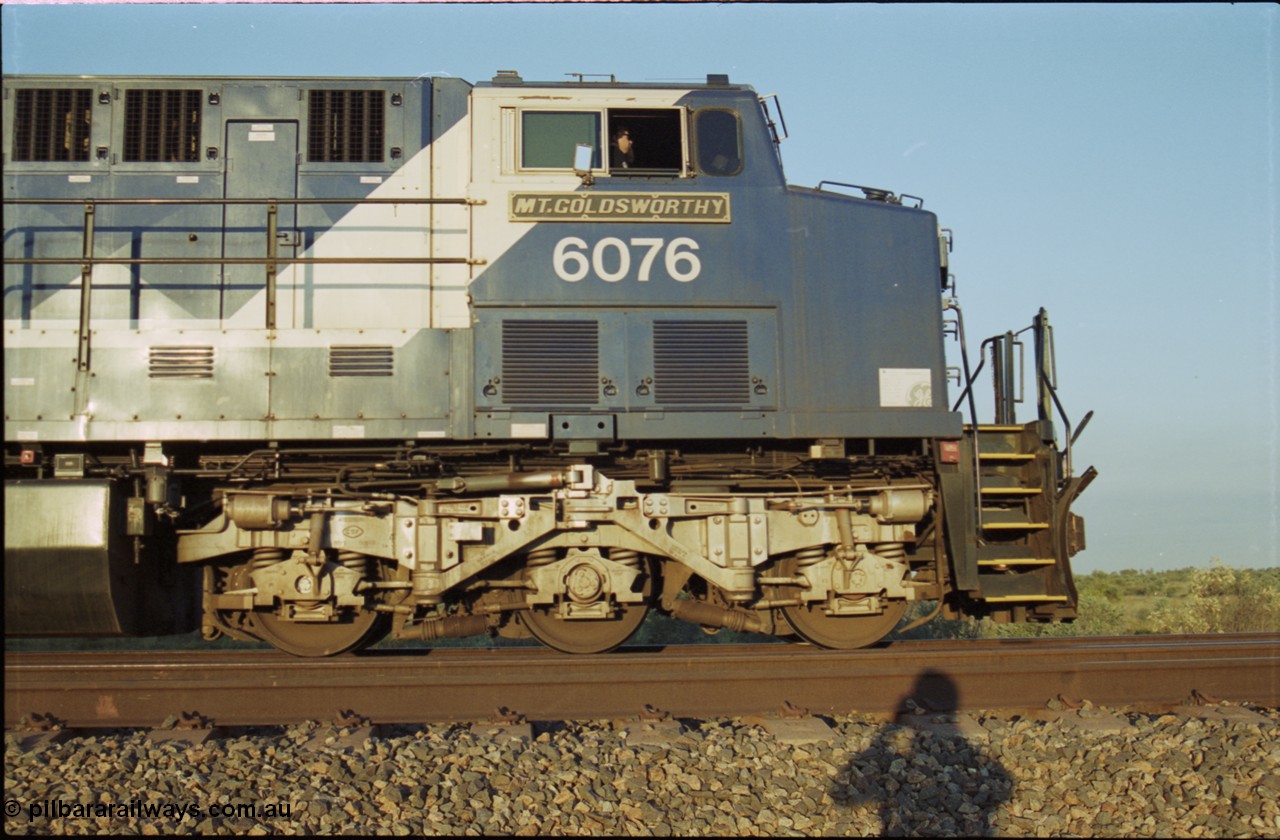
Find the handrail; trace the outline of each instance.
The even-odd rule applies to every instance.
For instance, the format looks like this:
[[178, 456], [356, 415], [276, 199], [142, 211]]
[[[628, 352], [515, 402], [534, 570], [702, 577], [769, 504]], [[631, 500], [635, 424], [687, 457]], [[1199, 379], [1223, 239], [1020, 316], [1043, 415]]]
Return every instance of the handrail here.
[[977, 381], [979, 374], [984, 370], [986, 362], [986, 347], [1003, 336], [994, 336], [983, 341], [979, 347], [980, 363], [970, 376], [966, 370], [967, 378], [966, 386], [950, 410], [956, 411], [967, 396], [970, 401], [970, 410], [975, 428], [978, 422], [976, 412], [972, 404], [972, 392], [973, 386]]
[[[955, 298], [948, 298], [944, 308], [953, 310], [956, 314], [957, 337], [960, 344], [961, 358], [966, 380], [966, 387], [952, 408], [953, 412], [967, 399], [973, 431], [972, 462], [974, 481], [974, 490], [973, 499], [978, 533], [982, 534], [982, 492], [978, 427], [978, 419], [975, 401], [972, 390], [973, 382], [985, 363], [985, 355], [977, 370], [971, 373], [967, 349], [962, 310]], [[984, 341], [979, 352], [987, 345]]]
[[[276, 279], [280, 265], [360, 264], [381, 265], [484, 265], [486, 260], [467, 257], [311, 257], [281, 256], [277, 251], [278, 208], [282, 205], [455, 205], [470, 207], [486, 204], [484, 199], [421, 197], [389, 198], [222, 198], [2, 198], [2, 205], [84, 206], [82, 253], [77, 257], [3, 257], [4, 265], [81, 265], [81, 289], [78, 332], [77, 368], [82, 373], [89, 370], [92, 275], [94, 267], [100, 265], [261, 265], [265, 267], [266, 305], [265, 328], [272, 331], [276, 326]], [[232, 205], [265, 206], [267, 211], [265, 256], [260, 257], [95, 257], [94, 250], [96, 209], [101, 206], [176, 206], [224, 206]]]
[[224, 205], [230, 204], [249, 205], [287, 204], [310, 205], [355, 204], [435, 204], [477, 206], [486, 204], [485, 199], [420, 197], [416, 198], [367, 198], [290, 198], [286, 199], [264, 198], [3, 198], [3, 204], [56, 205], [74, 205], [85, 204], [108, 205]]
[[1056, 392], [1056, 388], [1049, 382], [1047, 372], [1040, 370], [1040, 386], [1051, 398], [1065, 426], [1064, 437], [1064, 472], [1063, 479], [1069, 479], [1073, 474], [1071, 451], [1074, 438], [1072, 431], [1072, 425]]

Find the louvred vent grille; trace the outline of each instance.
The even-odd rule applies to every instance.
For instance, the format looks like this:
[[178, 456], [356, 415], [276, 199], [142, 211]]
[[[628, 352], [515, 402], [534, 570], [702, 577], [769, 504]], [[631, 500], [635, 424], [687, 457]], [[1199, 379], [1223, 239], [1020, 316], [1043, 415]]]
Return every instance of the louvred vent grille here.
[[156, 379], [201, 379], [210, 378], [214, 375], [215, 349], [211, 346], [154, 346], [149, 349], [149, 377]]
[[329, 357], [328, 372], [331, 377], [381, 377], [392, 376], [394, 372], [394, 349], [387, 345], [336, 345], [329, 348]]
[[531, 321], [507, 320], [502, 323], [502, 394], [504, 401], [510, 404], [563, 405], [589, 405], [599, 400], [599, 324], [594, 321]]
[[748, 330], [746, 321], [656, 321], [654, 325], [655, 399], [659, 405], [743, 405], [750, 401], [750, 379]]

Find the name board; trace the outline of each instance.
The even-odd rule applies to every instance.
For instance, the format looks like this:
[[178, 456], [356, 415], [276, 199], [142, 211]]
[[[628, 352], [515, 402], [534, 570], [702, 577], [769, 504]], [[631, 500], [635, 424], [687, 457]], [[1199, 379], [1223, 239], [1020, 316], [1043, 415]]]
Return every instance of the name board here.
[[647, 222], [730, 223], [730, 199], [727, 193], [650, 193], [628, 192], [593, 193], [510, 193], [510, 221], [547, 222]]

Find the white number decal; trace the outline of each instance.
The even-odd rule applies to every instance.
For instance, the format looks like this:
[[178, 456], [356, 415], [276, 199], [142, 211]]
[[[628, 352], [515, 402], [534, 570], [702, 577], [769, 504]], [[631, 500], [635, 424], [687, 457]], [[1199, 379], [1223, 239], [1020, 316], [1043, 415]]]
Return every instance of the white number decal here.
[[650, 278], [650, 270], [657, 255], [664, 245], [664, 241], [660, 238], [634, 238], [630, 240], [632, 246], [649, 247], [648, 251], [642, 259], [639, 270], [638, 282], [648, 282]]
[[[592, 265], [597, 276], [606, 282], [613, 283], [620, 281], [627, 275], [630, 270], [631, 256], [626, 244], [620, 239], [611, 237], [603, 239], [596, 244], [592, 254]], [[604, 251], [610, 247], [615, 248], [618, 253], [618, 269], [613, 272], [608, 272], [605, 266]]]
[[[588, 261], [584, 254], [578, 251], [567, 251], [571, 247], [586, 249], [587, 242], [577, 237], [567, 237], [558, 242], [553, 253], [553, 266], [556, 273], [561, 279], [567, 282], [578, 282], [586, 276], [590, 269]], [[572, 270], [567, 269], [568, 263], [577, 267]]]
[[[699, 275], [701, 268], [700, 261], [693, 251], [698, 249], [698, 242], [685, 236], [672, 241], [666, 251], [665, 258], [666, 269], [669, 275], [679, 282], [690, 282]], [[688, 270], [680, 271], [678, 267], [682, 262], [688, 264]], [[682, 252], [678, 250], [683, 245], [691, 250]]]
[[[594, 271], [594, 275], [604, 282], [615, 283], [622, 281], [630, 273], [632, 264], [631, 248], [647, 248], [640, 260], [638, 271], [638, 282], [650, 282], [654, 262], [663, 251], [663, 263], [668, 275], [679, 283], [693, 282], [701, 273], [701, 262], [695, 252], [701, 247], [693, 238], [679, 237], [668, 242], [657, 237], [635, 237], [626, 242], [616, 237], [607, 237], [597, 242], [590, 250], [590, 260], [587, 255], [588, 243], [579, 237], [566, 237], [558, 241], [552, 255], [553, 269], [558, 277], [566, 282], [577, 283]], [[617, 255], [607, 254], [611, 249]]]

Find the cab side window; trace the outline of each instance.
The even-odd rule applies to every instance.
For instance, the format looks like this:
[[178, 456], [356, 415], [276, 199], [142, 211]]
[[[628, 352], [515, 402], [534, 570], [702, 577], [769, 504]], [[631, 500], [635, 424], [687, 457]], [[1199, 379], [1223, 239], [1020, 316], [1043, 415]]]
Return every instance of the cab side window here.
[[572, 169], [574, 162], [574, 154], [577, 144], [590, 145], [594, 150], [593, 169], [601, 166], [601, 135], [601, 115], [597, 112], [523, 111], [521, 117], [520, 168], [525, 169]]
[[694, 120], [697, 164], [700, 172], [713, 176], [730, 176], [738, 174], [743, 169], [740, 122], [737, 114], [733, 111], [720, 109], [704, 109], [697, 112]]
[[[609, 108], [608, 113], [608, 135], [611, 141], [611, 156], [610, 175], [680, 175], [684, 168], [683, 109], [673, 108], [649, 109], [629, 109]], [[620, 132], [627, 133], [630, 147], [623, 156], [614, 152]]]

